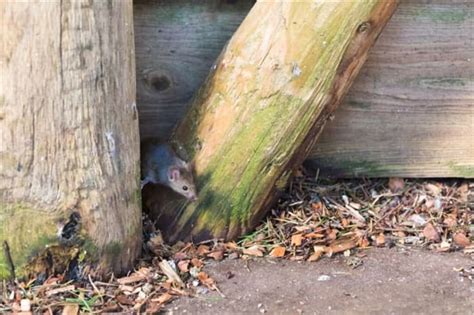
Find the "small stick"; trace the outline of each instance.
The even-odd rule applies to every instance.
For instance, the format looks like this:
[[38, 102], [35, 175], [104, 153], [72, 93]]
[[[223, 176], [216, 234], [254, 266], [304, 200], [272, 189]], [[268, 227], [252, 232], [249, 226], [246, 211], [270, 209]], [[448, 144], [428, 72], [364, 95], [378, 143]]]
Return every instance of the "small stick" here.
[[15, 273], [15, 269], [11, 254], [9, 246], [7, 241], [5, 240], [3, 243], [3, 249], [5, 258], [9, 268], [11, 280], [14, 280], [16, 277]]

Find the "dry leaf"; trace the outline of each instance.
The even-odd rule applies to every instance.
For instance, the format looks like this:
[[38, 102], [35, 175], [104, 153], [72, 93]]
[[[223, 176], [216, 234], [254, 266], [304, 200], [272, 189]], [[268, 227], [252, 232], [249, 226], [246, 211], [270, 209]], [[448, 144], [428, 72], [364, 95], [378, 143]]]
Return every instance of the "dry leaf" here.
[[459, 232], [454, 234], [453, 239], [456, 245], [463, 247], [466, 247], [470, 245], [471, 243], [469, 239], [464, 233]]
[[263, 253], [258, 245], [255, 245], [248, 248], [243, 249], [243, 254], [253, 256], [263, 257]]
[[333, 241], [334, 240], [337, 238], [337, 230], [333, 229], [331, 229], [327, 231], [327, 238], [329, 241]]
[[123, 294], [118, 294], [120, 295], [116, 295], [115, 298], [119, 304], [126, 305], [132, 305], [136, 304], [125, 295]]
[[205, 264], [202, 262], [203, 261], [197, 258], [192, 258], [191, 260], [191, 264], [195, 267], [200, 268]]
[[141, 268], [138, 271], [127, 277], [123, 277], [116, 280], [120, 284], [127, 284], [141, 281], [145, 279], [149, 276], [150, 272], [151, 271], [147, 268]]
[[297, 246], [295, 247], [301, 246], [302, 242], [302, 234], [294, 234], [293, 236], [292, 234], [291, 241], [291, 245]]
[[282, 246], [276, 246], [278, 247], [274, 247], [270, 253], [270, 256], [275, 257], [284, 257], [286, 249]]
[[356, 247], [357, 243], [355, 239], [350, 239], [346, 240], [341, 240], [333, 242], [333, 243], [326, 247], [326, 252], [327, 252], [332, 255], [332, 254], [346, 251], [347, 250]]
[[145, 314], [158, 314], [160, 310], [162, 307], [162, 305], [158, 303], [151, 301], [148, 303], [147, 304], [147, 308], [145, 310]]
[[389, 180], [388, 185], [389, 189], [394, 193], [403, 190], [403, 189], [405, 185], [404, 181], [402, 178], [392, 177]]
[[79, 314], [79, 305], [77, 304], [66, 304], [62, 311], [62, 315], [75, 315]]
[[325, 235], [324, 234], [311, 232], [312, 233], [308, 233], [304, 235], [304, 238], [323, 238]]
[[430, 223], [428, 223], [423, 230], [423, 232], [422, 232], [425, 238], [432, 241], [438, 242], [440, 241], [440, 237], [439, 234], [434, 226]]
[[172, 299], [173, 296], [172, 295], [168, 293], [165, 293], [163, 294], [157, 298], [154, 298], [150, 301], [155, 302], [156, 302], [160, 304], [164, 304], [165, 303]]
[[313, 203], [311, 205], [312, 210], [316, 213], [319, 214], [317, 213], [322, 213], [323, 207], [322, 202], [320, 201]]
[[431, 193], [431, 195], [435, 197], [439, 196], [441, 192], [441, 188], [436, 185], [429, 183], [428, 183], [424, 185], [424, 186], [427, 191]]
[[164, 261], [159, 262], [158, 265], [164, 274], [171, 280], [175, 283], [181, 286], [184, 286], [184, 284], [182, 280], [167, 260], [162, 260]]
[[346, 218], [342, 218], [341, 220], [341, 224], [344, 228], [348, 226], [349, 224], [348, 220]]
[[210, 251], [209, 246], [205, 245], [199, 245], [197, 249], [197, 253], [199, 256], [203, 256], [209, 253]]
[[385, 237], [383, 233], [380, 233], [376, 238], [375, 240], [376, 244], [376, 246], [384, 246], [385, 242]]
[[237, 243], [236, 243], [232, 241], [230, 242], [225, 243], [225, 247], [230, 250], [237, 250], [238, 248], [238, 247]]
[[210, 257], [217, 261], [219, 261], [223, 259], [224, 257], [224, 251], [223, 249], [219, 249], [219, 250], [214, 251], [208, 254], [207, 253], [207, 257]]
[[189, 266], [190, 260], [182, 260], [180, 261], [179, 261], [177, 265], [178, 269], [182, 272], [188, 272], [189, 270]]
[[72, 291], [76, 290], [75, 289], [75, 285], [70, 285], [62, 287], [61, 287], [47, 291], [46, 294], [48, 296], [57, 295], [55, 294], [62, 293]]
[[456, 226], [457, 224], [457, 219], [455, 214], [448, 214], [446, 218], [442, 222], [448, 226], [448, 228], [452, 228]]
[[214, 290], [216, 289], [215, 285], [215, 281], [206, 273], [202, 271], [198, 273], [197, 277], [200, 281], [202, 284], [206, 285], [209, 289]]
[[189, 256], [184, 252], [178, 252], [173, 255], [174, 260], [179, 261], [187, 258]]
[[369, 247], [370, 244], [367, 238], [368, 237], [363, 237], [358, 240], [357, 245], [362, 248], [366, 248]]
[[319, 259], [324, 253], [326, 249], [325, 246], [314, 246], [313, 249], [314, 249], [314, 253], [309, 257], [307, 261], [311, 262], [319, 260]]

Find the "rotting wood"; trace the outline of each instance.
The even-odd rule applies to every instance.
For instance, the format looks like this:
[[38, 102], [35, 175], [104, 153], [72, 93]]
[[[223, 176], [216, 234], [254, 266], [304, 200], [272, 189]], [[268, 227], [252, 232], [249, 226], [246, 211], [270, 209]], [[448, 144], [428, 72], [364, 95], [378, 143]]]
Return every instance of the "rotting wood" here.
[[[69, 261], [86, 254], [86, 258], [98, 260], [101, 270], [119, 272], [130, 269], [141, 248], [141, 216], [140, 205], [138, 117], [135, 106], [135, 83], [134, 44], [131, 0], [109, 2], [101, 1], [56, 1], [32, 3], [14, 1], [0, 2], [0, 74], [0, 241], [7, 241], [17, 277], [21, 277], [30, 272], [46, 274], [50, 271], [63, 272]], [[0, 254], [0, 278], [7, 278], [10, 274], [7, 255]]]
[[[294, 168], [303, 161], [328, 118], [343, 97], [365, 60], [369, 49], [396, 8], [397, 1], [313, 2], [257, 2], [222, 53], [205, 85], [200, 91], [183, 121], [179, 125], [173, 137], [179, 151], [186, 151], [194, 161], [199, 193], [199, 202], [182, 204], [161, 202], [160, 209], [154, 209], [162, 215], [158, 223], [163, 232], [171, 241], [192, 237], [195, 241], [210, 238], [235, 238], [255, 226], [284, 187]], [[144, 196], [145, 204], [153, 206], [152, 191]]]

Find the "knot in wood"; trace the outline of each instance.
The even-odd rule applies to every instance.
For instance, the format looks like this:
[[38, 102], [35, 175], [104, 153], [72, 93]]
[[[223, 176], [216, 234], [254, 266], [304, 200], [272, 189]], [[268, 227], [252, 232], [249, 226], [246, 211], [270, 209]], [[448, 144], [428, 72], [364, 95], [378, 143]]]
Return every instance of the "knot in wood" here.
[[359, 33], [363, 33], [367, 31], [371, 26], [371, 23], [368, 21], [364, 21], [366, 22], [363, 22], [358, 26], [357, 31]]

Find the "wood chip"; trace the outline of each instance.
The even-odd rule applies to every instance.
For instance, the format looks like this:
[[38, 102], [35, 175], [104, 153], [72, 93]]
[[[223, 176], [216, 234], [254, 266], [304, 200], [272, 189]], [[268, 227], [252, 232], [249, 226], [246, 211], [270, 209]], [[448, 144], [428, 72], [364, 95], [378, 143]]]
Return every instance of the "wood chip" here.
[[158, 265], [164, 274], [171, 280], [175, 283], [181, 286], [184, 286], [184, 284], [181, 278], [171, 266], [169, 262], [166, 260], [162, 260]]
[[469, 239], [464, 233], [458, 232], [454, 234], [453, 239], [456, 245], [463, 247], [467, 247], [471, 245], [471, 243]]
[[291, 245], [297, 246], [295, 247], [301, 246], [302, 242], [303, 236], [302, 234], [294, 234], [293, 236], [292, 234], [291, 241]]
[[307, 261], [311, 262], [319, 260], [324, 253], [325, 253], [326, 249], [326, 247], [324, 246], [314, 246], [313, 249], [314, 249], [314, 253], [309, 257]]
[[376, 246], [384, 246], [385, 244], [385, 237], [383, 233], [380, 233], [376, 238], [375, 243], [376, 241]]
[[75, 285], [66, 285], [68, 286], [60, 287], [55, 289], [49, 290], [46, 293], [46, 294], [48, 297], [51, 296], [61, 293], [73, 291], [75, 290]]
[[117, 282], [122, 285], [128, 284], [141, 281], [147, 278], [146, 277], [146, 276], [142, 274], [133, 274], [133, 275], [126, 277], [124, 277], [117, 279]]
[[424, 229], [423, 230], [423, 236], [429, 240], [433, 241], [438, 242], [440, 241], [440, 237], [438, 232], [434, 226], [430, 223], [427, 223]]
[[388, 185], [390, 190], [395, 193], [400, 191], [404, 189], [405, 184], [404, 180], [401, 178], [393, 177], [389, 179]]
[[275, 246], [270, 253], [270, 256], [275, 257], [284, 257], [286, 251], [285, 247], [281, 246]]
[[64, 315], [75, 315], [79, 314], [79, 305], [77, 304], [67, 304], [63, 309], [61, 314]]
[[246, 255], [253, 256], [262, 257], [263, 255], [263, 253], [260, 247], [261, 246], [255, 245], [248, 248], [243, 249], [242, 253]]

